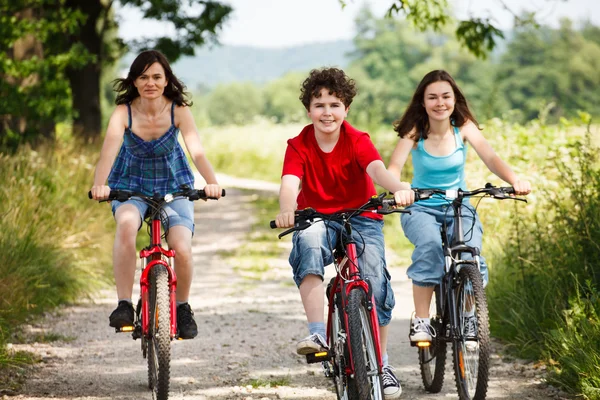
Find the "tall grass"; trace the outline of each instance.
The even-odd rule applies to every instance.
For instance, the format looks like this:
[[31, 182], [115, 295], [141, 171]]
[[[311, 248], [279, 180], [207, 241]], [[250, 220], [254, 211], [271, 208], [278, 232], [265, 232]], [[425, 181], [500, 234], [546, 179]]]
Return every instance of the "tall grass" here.
[[493, 332], [513, 344], [519, 354], [529, 358], [546, 360], [553, 370], [549, 380], [587, 399], [600, 399], [600, 279], [600, 171], [597, 158], [598, 151], [589, 135], [562, 146], [550, 145], [548, 153], [558, 155], [558, 159], [545, 165], [546, 177], [553, 180], [538, 188], [534, 213], [513, 213], [513, 228], [504, 253], [498, 255], [494, 266], [496, 279], [489, 286], [490, 307]]
[[112, 269], [110, 261], [110, 242], [112, 234], [110, 212], [107, 207], [101, 207], [87, 199], [87, 193], [92, 181], [93, 165], [98, 154], [94, 150], [78, 148], [75, 144], [57, 143], [37, 150], [25, 147], [10, 155], [0, 153], [0, 176], [4, 177], [0, 190], [0, 252], [2, 259], [0, 266], [0, 358], [0, 366], [19, 360], [5, 351], [5, 343], [10, 339], [14, 329], [24, 322], [61, 304], [71, 302], [89, 294], [107, 280]]

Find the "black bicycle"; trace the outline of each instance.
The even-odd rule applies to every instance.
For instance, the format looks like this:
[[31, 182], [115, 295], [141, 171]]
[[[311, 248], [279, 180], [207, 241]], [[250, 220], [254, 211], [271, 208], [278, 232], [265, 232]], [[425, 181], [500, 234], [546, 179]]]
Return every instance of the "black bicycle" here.
[[[330, 243], [337, 275], [328, 283], [326, 294], [328, 301], [327, 335], [328, 351], [306, 355], [307, 363], [323, 362], [325, 377], [333, 378], [338, 400], [383, 400], [382, 371], [382, 357], [379, 339], [379, 327], [375, 303], [369, 279], [362, 276], [356, 240], [353, 238], [351, 218], [365, 212], [369, 212], [386, 215], [397, 212], [410, 212], [395, 208], [395, 199], [384, 199], [385, 193], [370, 199], [367, 203], [356, 209], [346, 210], [331, 214], [323, 214], [311, 209], [296, 211], [295, 226], [279, 234], [279, 238], [296, 231], [301, 231], [316, 223], [325, 223], [327, 229], [338, 229], [337, 243]], [[276, 228], [275, 221], [271, 221], [270, 228]]]
[[[417, 342], [410, 345], [418, 347], [420, 368], [424, 387], [428, 392], [437, 393], [441, 391], [443, 385], [447, 343], [452, 342], [454, 371], [457, 390], [460, 400], [484, 400], [487, 394], [490, 348], [488, 308], [480, 268], [480, 249], [466, 245], [462, 217], [463, 199], [475, 196], [517, 200], [526, 202], [525, 199], [514, 197], [514, 189], [510, 187], [495, 187], [488, 183], [484, 187], [473, 191], [428, 189], [414, 189], [416, 201], [427, 199], [433, 196], [440, 196], [448, 201], [453, 211], [453, 238], [449, 243], [446, 223], [441, 227], [442, 246], [445, 259], [445, 273], [441, 283], [435, 287], [430, 314], [431, 325], [435, 333], [430, 342]], [[473, 258], [463, 259], [464, 254], [470, 254]]]

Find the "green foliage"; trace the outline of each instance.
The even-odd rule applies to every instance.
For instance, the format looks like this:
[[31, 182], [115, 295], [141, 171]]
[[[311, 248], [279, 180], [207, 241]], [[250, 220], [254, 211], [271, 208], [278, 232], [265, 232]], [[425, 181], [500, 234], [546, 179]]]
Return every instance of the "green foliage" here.
[[[514, 223], [512, 235], [494, 264], [494, 277], [488, 289], [493, 332], [512, 343], [520, 355], [530, 358], [547, 360], [553, 368], [552, 381], [575, 393], [583, 394], [590, 399], [598, 399], [597, 389], [600, 378], [598, 363], [600, 356], [600, 324], [598, 318], [600, 311], [599, 293], [600, 285], [600, 214], [600, 169], [597, 158], [598, 150], [592, 143], [589, 134], [582, 139], [572, 136], [566, 138], [567, 144], [549, 136], [544, 139], [550, 151], [544, 152], [556, 160], [549, 164], [538, 160], [539, 180], [536, 184], [535, 209], [531, 212], [512, 216]], [[588, 120], [589, 116], [581, 115]]]
[[535, 118], [539, 109], [548, 104], [554, 104], [549, 116], [551, 122], [556, 122], [562, 116], [569, 118], [575, 117], [578, 109], [597, 113], [590, 105], [600, 101], [600, 92], [589, 88], [600, 87], [600, 43], [585, 38], [592, 36], [594, 29], [589, 27], [583, 32], [574, 30], [570, 21], [564, 20], [559, 30], [546, 27], [536, 29], [529, 27], [519, 29], [514, 39], [510, 42], [498, 68], [498, 79], [501, 83], [500, 90], [513, 109], [522, 111], [524, 121]]
[[[132, 6], [140, 8], [144, 18], [157, 20], [173, 24], [175, 38], [167, 36], [155, 37], [147, 37], [129, 42], [131, 50], [138, 51], [149, 49], [157, 49], [164, 53], [172, 63], [182, 56], [190, 56], [195, 54], [195, 48], [208, 42], [213, 44], [217, 42], [217, 33], [232, 11], [229, 5], [216, 1], [194, 0], [185, 1], [181, 0], [166, 0], [149, 2], [142, 0], [120, 0], [122, 6]], [[202, 8], [201, 12], [197, 14], [183, 12], [184, 9]]]
[[306, 111], [299, 99], [301, 84], [306, 77], [305, 73], [288, 73], [282, 77], [272, 81], [267, 84], [264, 89], [265, 106], [264, 115], [279, 123], [294, 123], [306, 120]]
[[253, 121], [256, 116], [261, 114], [263, 110], [263, 105], [262, 92], [257, 87], [250, 83], [239, 83], [235, 83], [219, 85], [211, 92], [208, 102], [208, 114], [212, 122], [217, 125], [226, 125], [230, 124], [243, 125]]
[[[107, 224], [111, 219], [109, 209], [91, 205], [86, 195], [92, 176], [92, 159], [96, 159], [89, 150], [73, 145], [46, 146], [45, 150], [36, 151], [24, 146], [13, 155], [0, 154], [0, 175], [5, 177], [0, 194], [0, 251], [3, 255], [0, 267], [0, 349], [10, 336], [14, 329], [31, 317], [47, 311], [63, 303], [75, 301], [81, 296], [87, 295], [106, 280], [111, 272], [110, 253], [97, 250], [109, 248], [112, 234]], [[8, 353], [0, 351], [0, 364], [6, 362], [12, 359]]]
[[80, 43], [56, 49], [52, 44], [66, 34], [77, 34], [79, 24], [85, 19], [85, 15], [78, 11], [65, 7], [66, 0], [53, 1], [47, 0], [38, 0], [30, 1], [18, 0], [0, 3], [0, 82], [0, 97], [11, 100], [0, 102], [0, 148], [8, 148], [15, 149], [18, 144], [41, 135], [52, 138], [54, 122], [70, 117], [71, 113], [69, 85], [66, 74], [67, 68], [78, 68], [93, 59]]

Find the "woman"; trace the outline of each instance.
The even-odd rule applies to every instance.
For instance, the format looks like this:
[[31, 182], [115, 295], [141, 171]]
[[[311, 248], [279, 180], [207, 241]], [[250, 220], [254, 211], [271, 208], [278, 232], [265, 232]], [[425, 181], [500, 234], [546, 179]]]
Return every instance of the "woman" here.
[[[465, 98], [453, 79], [445, 70], [435, 70], [426, 74], [418, 86], [406, 111], [399, 121], [394, 122], [394, 129], [400, 138], [393, 152], [388, 169], [399, 178], [410, 153], [414, 169], [412, 188], [466, 189], [465, 170], [467, 144], [471, 145], [489, 170], [503, 180], [514, 187], [516, 194], [525, 195], [531, 191], [531, 183], [520, 179], [505, 162], [501, 160], [483, 136], [476, 120], [469, 109]], [[411, 325], [410, 340], [414, 342], [432, 340], [429, 316], [430, 304], [435, 285], [442, 281], [444, 263], [440, 233], [443, 220], [452, 218], [447, 209], [447, 201], [432, 198], [410, 205], [411, 214], [401, 214], [403, 232], [415, 247], [407, 273], [413, 282], [413, 298], [415, 306], [415, 317]], [[466, 204], [473, 211], [464, 213], [464, 226], [473, 226], [472, 234], [467, 236], [467, 244], [481, 249], [483, 231], [480, 220], [472, 207]], [[404, 191], [402, 205], [414, 203], [414, 192]], [[484, 285], [488, 278], [485, 259], [480, 257]]]
[[[127, 78], [115, 80], [115, 89], [119, 93], [116, 100], [117, 106], [111, 116], [95, 173], [91, 194], [95, 200], [107, 199], [111, 189], [127, 190], [151, 195], [157, 192], [163, 195], [179, 190], [180, 185], [194, 186], [193, 174], [177, 138], [180, 131], [186, 147], [196, 167], [207, 183], [204, 189], [208, 197], [220, 198], [221, 191], [211, 165], [207, 158], [199, 137], [183, 85], [174, 75], [164, 55], [156, 50], [148, 50], [138, 55], [131, 65]], [[136, 237], [148, 205], [138, 199], [133, 198], [125, 202], [112, 201], [112, 209], [116, 223], [116, 232], [113, 250], [113, 263], [118, 299], [118, 305], [109, 318], [110, 326], [117, 328], [133, 324], [134, 314], [131, 298], [136, 264]], [[176, 199], [164, 208], [169, 216], [167, 238], [168, 246], [176, 251], [175, 269], [178, 280], [177, 291], [177, 324], [180, 338], [191, 339], [197, 335], [197, 328], [188, 300], [192, 277], [192, 263], [191, 240], [194, 228], [193, 203], [186, 199]]]

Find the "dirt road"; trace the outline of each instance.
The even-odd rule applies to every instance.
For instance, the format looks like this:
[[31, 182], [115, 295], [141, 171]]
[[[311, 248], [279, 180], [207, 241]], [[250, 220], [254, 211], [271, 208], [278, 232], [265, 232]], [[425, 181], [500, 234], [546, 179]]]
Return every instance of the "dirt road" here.
[[[230, 262], [224, 261], [223, 254], [237, 247], [244, 241], [252, 223], [251, 192], [229, 189], [227, 197], [217, 202], [198, 202], [196, 208], [196, 233], [194, 237], [195, 274], [191, 300], [200, 333], [195, 340], [173, 342], [171, 378], [172, 399], [303, 399], [335, 399], [331, 382], [323, 377], [318, 365], [306, 365], [303, 358], [295, 354], [295, 342], [308, 333], [298, 292], [293, 284], [285, 256], [273, 263], [261, 279], [248, 279]], [[140, 342], [131, 340], [129, 334], [116, 334], [108, 325], [108, 316], [116, 302], [114, 290], [106, 290], [95, 301], [64, 308], [57, 315], [51, 316], [28, 330], [51, 332], [74, 338], [70, 341], [14, 346], [38, 353], [43, 359], [16, 399], [151, 399], [146, 384], [146, 361], [141, 357]], [[390, 360], [403, 384], [403, 399], [456, 399], [451, 370], [447, 370], [445, 387], [442, 393], [435, 395], [428, 394], [422, 389], [415, 350], [409, 347], [407, 340], [409, 318], [412, 311], [410, 284], [402, 267], [390, 267], [397, 302], [392, 323], [389, 348]], [[506, 362], [495, 354], [492, 361], [491, 378], [488, 400], [557, 398], [553, 391], [540, 382], [538, 371], [514, 361]], [[272, 241], [279, 243], [274, 233]]]

